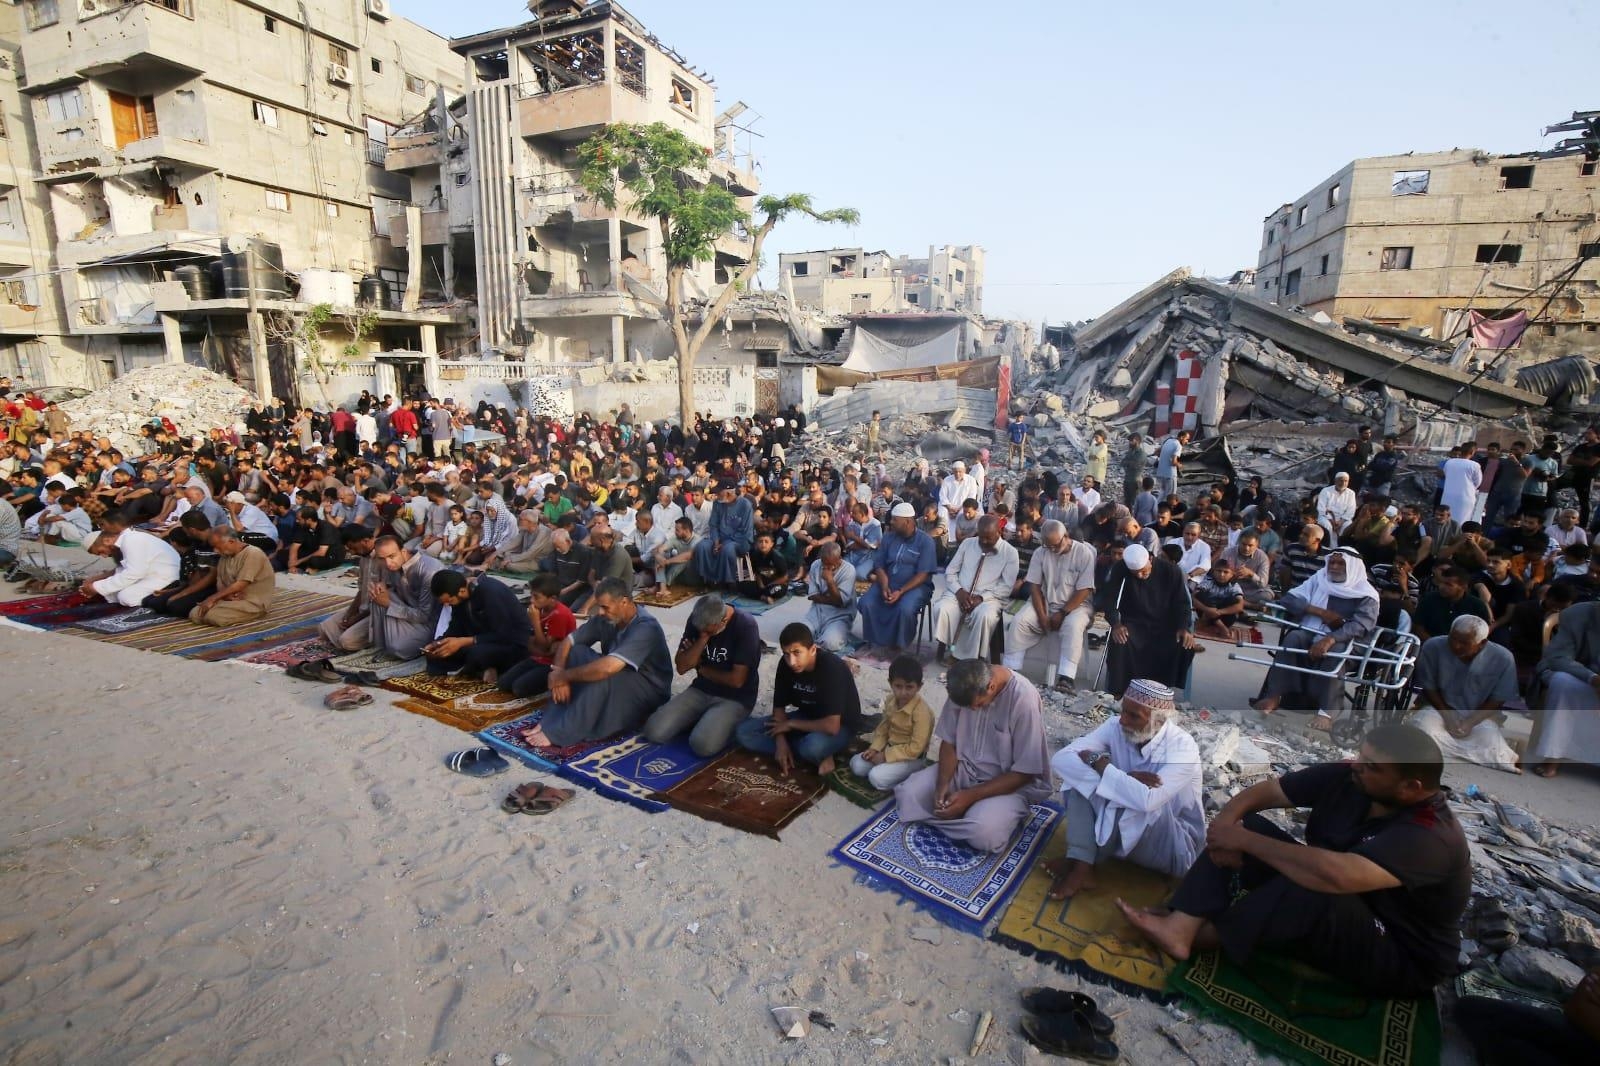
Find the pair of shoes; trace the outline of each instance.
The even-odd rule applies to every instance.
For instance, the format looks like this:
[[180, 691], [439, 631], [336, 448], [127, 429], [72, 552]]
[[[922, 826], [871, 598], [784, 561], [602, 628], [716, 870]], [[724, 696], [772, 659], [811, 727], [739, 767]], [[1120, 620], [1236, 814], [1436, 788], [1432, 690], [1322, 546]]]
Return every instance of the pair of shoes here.
[[1022, 1005], [1028, 1013], [1022, 1020], [1021, 1030], [1032, 1045], [1049, 1054], [1100, 1062], [1116, 1062], [1121, 1054], [1117, 1045], [1108, 1038], [1114, 1033], [1114, 1022], [1102, 1012], [1092, 998], [1082, 993], [1041, 987], [1025, 989], [1021, 996]]

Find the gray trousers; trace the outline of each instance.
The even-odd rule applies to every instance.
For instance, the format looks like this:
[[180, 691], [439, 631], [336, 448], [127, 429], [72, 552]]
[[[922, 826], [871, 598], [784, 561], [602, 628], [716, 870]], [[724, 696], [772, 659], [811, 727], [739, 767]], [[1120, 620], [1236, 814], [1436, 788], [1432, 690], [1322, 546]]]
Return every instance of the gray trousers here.
[[372, 645], [378, 650], [389, 654], [401, 660], [411, 660], [421, 655], [422, 648], [433, 640], [433, 625], [428, 622], [412, 622], [390, 617], [386, 608], [373, 603], [370, 607]]
[[1160, 872], [1168, 871], [1172, 864], [1172, 855], [1161, 850], [1161, 841], [1171, 837], [1148, 831], [1130, 851], [1123, 843], [1118, 825], [1103, 846], [1096, 843], [1096, 810], [1090, 800], [1073, 788], [1065, 788], [1066, 812], [1065, 836], [1066, 858], [1094, 865], [1101, 859], [1122, 858], [1137, 865]]
[[715, 696], [693, 687], [683, 690], [649, 716], [641, 731], [646, 739], [653, 743], [666, 743], [688, 731], [691, 750], [698, 756], [707, 757], [719, 754], [727, 748], [733, 733], [739, 724], [750, 716], [751, 709], [734, 700]]

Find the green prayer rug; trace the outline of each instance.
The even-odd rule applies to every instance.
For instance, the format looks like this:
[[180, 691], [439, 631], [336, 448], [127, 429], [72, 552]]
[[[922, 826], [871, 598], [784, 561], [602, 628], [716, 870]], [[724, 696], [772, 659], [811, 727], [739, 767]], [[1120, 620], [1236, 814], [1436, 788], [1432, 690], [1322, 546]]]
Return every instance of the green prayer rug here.
[[1264, 1049], [1295, 1062], [1339, 1066], [1434, 1066], [1442, 1051], [1441, 1027], [1434, 999], [1382, 999], [1366, 995], [1347, 984], [1292, 959], [1259, 953], [1244, 967], [1237, 966], [1218, 952], [1205, 952], [1174, 972], [1168, 987], [1190, 999], [1204, 1014], [1233, 1028]]
[[875, 810], [893, 796], [893, 792], [876, 790], [866, 779], [855, 776], [848, 764], [849, 753], [842, 753], [837, 756], [835, 770], [823, 778], [829, 789], [851, 803], [866, 809]]

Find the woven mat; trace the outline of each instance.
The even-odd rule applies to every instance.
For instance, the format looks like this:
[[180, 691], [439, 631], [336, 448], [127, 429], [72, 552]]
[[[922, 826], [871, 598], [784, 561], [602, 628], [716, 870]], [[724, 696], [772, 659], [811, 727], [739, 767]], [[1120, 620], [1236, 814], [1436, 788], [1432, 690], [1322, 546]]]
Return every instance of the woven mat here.
[[372, 673], [381, 681], [413, 675], [425, 671], [427, 662], [421, 657], [410, 660], [397, 660], [373, 648], [368, 648], [355, 652], [334, 656], [331, 660], [332, 669], [341, 673]]
[[107, 635], [129, 633], [173, 620], [169, 617], [146, 608], [140, 607], [125, 609], [120, 613], [97, 619], [78, 622], [76, 627]]
[[247, 642], [274, 637], [289, 638], [295, 628], [310, 625], [312, 629], [324, 617], [348, 605], [348, 598], [291, 590], [279, 589], [268, 612], [259, 618], [223, 629], [192, 624], [185, 619], [175, 619], [129, 632], [108, 633], [82, 628], [76, 630], [80, 635], [104, 642], [152, 652], [197, 657], [202, 653], [230, 647], [235, 648]]
[[866, 821], [832, 850], [836, 858], [859, 871], [858, 881], [879, 890], [894, 891], [904, 896], [942, 922], [979, 935], [1026, 876], [1060, 811], [1055, 808], [1035, 803], [1030, 817], [1021, 824], [1007, 847], [991, 855], [951, 840], [930, 823], [901, 823], [897, 807], [891, 807]]
[[634, 734], [606, 747], [586, 753], [557, 767], [561, 776], [611, 798], [653, 813], [667, 809], [668, 804], [656, 797], [659, 793], [667, 791], [709, 763], [711, 759], [696, 755], [690, 748], [686, 736], [664, 744], [652, 743], [640, 735]]
[[335, 650], [318, 635], [291, 639], [252, 653], [228, 657], [245, 664], [286, 669], [299, 664], [328, 658]]
[[116, 617], [129, 612], [130, 608], [89, 596], [76, 590], [72, 590], [0, 603], [0, 615], [19, 623], [43, 629], [54, 629]]
[[731, 605], [753, 616], [758, 616], [786, 603], [791, 597], [786, 595], [771, 603], [767, 603], [759, 599], [754, 599], [736, 595], [727, 600]]
[[675, 808], [730, 827], [778, 839], [779, 832], [812, 806], [826, 789], [820, 777], [799, 765], [785, 778], [772, 760], [750, 752], [736, 750], [725, 753], [672, 788], [654, 797]]
[[[1137, 935], [1115, 905], [1119, 897], [1141, 908], [1165, 903], [1175, 883], [1173, 879], [1125, 862], [1110, 859], [1096, 866], [1097, 888], [1081, 892], [1065, 902], [1048, 898], [1053, 879], [1040, 862], [1031, 869], [1002, 915], [992, 938], [1000, 944], [1102, 983], [1112, 983], [1125, 991], [1147, 995], [1163, 991], [1176, 964]], [[1041, 853], [1048, 858], [1064, 856], [1065, 822], [1058, 826]]]
[[703, 594], [706, 590], [675, 585], [669, 586], [658, 586], [652, 588], [638, 590], [634, 596], [635, 602], [643, 605], [660, 608], [670, 608]]
[[1191, 1000], [1202, 1013], [1233, 1028], [1264, 1049], [1297, 1063], [1353, 1066], [1432, 1066], [1441, 1060], [1442, 1034], [1434, 998], [1410, 999], [1375, 999], [1298, 961], [1259, 952], [1246, 967], [1238, 967], [1217, 952], [1205, 952], [1178, 969], [1168, 986]]

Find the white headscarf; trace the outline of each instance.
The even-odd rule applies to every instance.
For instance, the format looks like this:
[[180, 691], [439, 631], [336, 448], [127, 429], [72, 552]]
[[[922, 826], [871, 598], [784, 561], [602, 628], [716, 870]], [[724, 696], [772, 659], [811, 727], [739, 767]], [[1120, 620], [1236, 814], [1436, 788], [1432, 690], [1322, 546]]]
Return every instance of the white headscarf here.
[[[1364, 561], [1351, 550], [1337, 548], [1328, 558], [1339, 555], [1345, 559], [1346, 575], [1343, 582], [1335, 582], [1329, 574], [1327, 561], [1322, 569], [1306, 581], [1291, 590], [1290, 594], [1317, 608], [1327, 609], [1329, 598], [1379, 600], [1379, 594], [1367, 579]], [[1308, 619], [1303, 624], [1312, 629], [1327, 629], [1318, 619]]]

